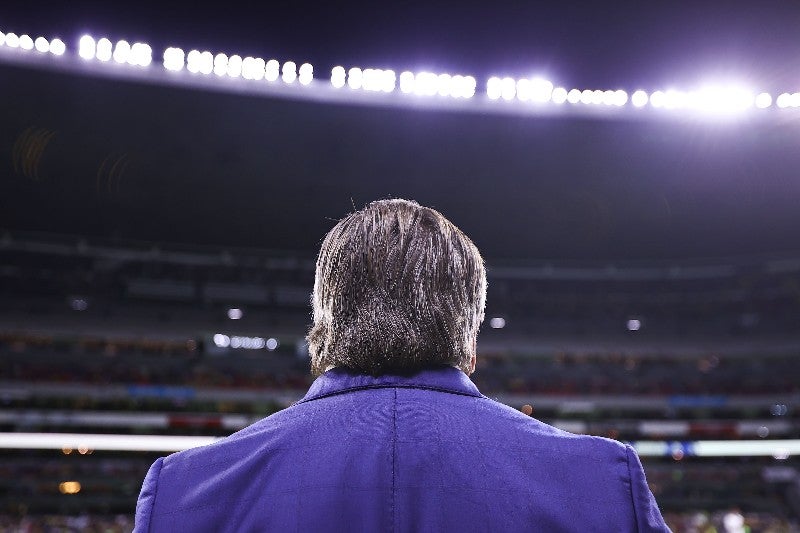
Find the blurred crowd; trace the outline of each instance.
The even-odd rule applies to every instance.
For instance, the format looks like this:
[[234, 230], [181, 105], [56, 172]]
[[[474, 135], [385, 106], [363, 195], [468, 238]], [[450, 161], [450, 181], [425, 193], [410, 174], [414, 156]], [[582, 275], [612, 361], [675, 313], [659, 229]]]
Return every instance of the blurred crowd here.
[[[306, 358], [298, 358], [294, 350], [259, 351], [232, 350], [223, 357], [210, 357], [202, 351], [202, 341], [107, 341], [96, 339], [53, 340], [29, 335], [0, 334], [0, 353], [7, 362], [0, 371], [0, 379], [18, 382], [54, 382], [59, 383], [165, 385], [245, 389], [306, 389], [312, 380]], [[641, 396], [660, 396], [681, 394], [712, 395], [744, 395], [800, 392], [800, 382], [794, 376], [797, 354], [790, 352], [780, 355], [727, 356], [713, 352], [694, 357], [660, 356], [597, 352], [589, 353], [556, 352], [542, 355], [479, 353], [478, 368], [473, 378], [481, 389], [487, 392], [560, 395], [585, 394], [633, 394]]]
[[[665, 513], [665, 519], [674, 533], [800, 533], [800, 525], [778, 516], [762, 513], [742, 513], [736, 510], [710, 512], [706, 511], [697, 511], [681, 513]], [[133, 530], [133, 517], [128, 515], [105, 516], [104, 515], [83, 515], [74, 516], [50, 515], [16, 517], [0, 515], [0, 530], [11, 533], [128, 533]]]

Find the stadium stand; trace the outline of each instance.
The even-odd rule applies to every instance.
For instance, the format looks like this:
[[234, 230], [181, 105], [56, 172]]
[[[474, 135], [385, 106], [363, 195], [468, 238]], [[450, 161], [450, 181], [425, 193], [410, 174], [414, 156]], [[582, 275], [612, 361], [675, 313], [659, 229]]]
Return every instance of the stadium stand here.
[[[629, 441], [665, 442], [667, 453], [642, 455], [652, 489], [674, 531], [722, 531], [727, 521], [740, 521], [754, 531], [796, 531], [800, 507], [797, 455], [694, 456], [692, 441], [800, 440], [800, 383], [797, 361], [800, 356], [800, 261], [784, 257], [713, 263], [613, 265], [489, 265], [490, 287], [486, 322], [479, 343], [479, 364], [473, 380], [485, 394], [515, 407], [532, 406], [532, 416], [567, 430]], [[308, 298], [313, 277], [314, 259], [247, 250], [174, 247], [153, 243], [99, 242], [53, 235], [7, 234], [0, 239], [0, 293], [7, 304], [0, 311], [0, 431], [9, 433], [224, 436], [299, 400], [311, 381], [303, 336], [310, 320]], [[0, 452], [0, 529], [130, 531], [137, 492], [148, 465], [163, 453], [67, 448]]]

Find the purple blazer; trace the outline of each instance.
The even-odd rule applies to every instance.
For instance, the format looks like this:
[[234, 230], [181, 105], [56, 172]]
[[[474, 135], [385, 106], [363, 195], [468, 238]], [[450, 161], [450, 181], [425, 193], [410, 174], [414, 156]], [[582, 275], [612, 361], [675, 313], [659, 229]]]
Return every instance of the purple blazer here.
[[145, 478], [136, 509], [135, 532], [352, 531], [386, 532], [431, 531], [651, 532], [669, 530], [648, 487], [640, 461], [631, 447], [609, 439], [575, 435], [556, 429], [482, 395], [466, 375], [453, 367], [439, 367], [408, 376], [389, 375], [374, 377], [333, 369], [318, 377], [301, 401], [213, 444], [180, 452], [155, 461]]

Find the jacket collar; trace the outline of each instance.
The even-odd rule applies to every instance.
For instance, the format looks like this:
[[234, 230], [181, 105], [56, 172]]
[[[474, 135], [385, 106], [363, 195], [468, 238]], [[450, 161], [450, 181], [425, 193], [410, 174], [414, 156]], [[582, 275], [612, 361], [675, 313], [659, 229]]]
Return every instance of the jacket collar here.
[[477, 397], [483, 396], [465, 373], [458, 369], [448, 366], [438, 366], [424, 369], [415, 373], [404, 375], [388, 374], [377, 376], [362, 374], [343, 368], [334, 368], [320, 375], [313, 383], [307, 393], [299, 402], [304, 402], [336, 394], [363, 389], [396, 387], [426, 389]]

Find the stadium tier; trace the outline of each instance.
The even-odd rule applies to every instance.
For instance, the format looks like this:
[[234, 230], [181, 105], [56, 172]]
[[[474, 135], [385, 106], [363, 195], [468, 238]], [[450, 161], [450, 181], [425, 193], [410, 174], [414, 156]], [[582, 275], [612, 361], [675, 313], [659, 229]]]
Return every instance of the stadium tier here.
[[[152, 243], [94, 242], [90, 239], [7, 233], [0, 241], [0, 289], [7, 304], [0, 312], [0, 429], [3, 435], [30, 435], [31, 442], [47, 442], [46, 437], [115, 435], [125, 450], [79, 445], [41, 445], [40, 451], [22, 451], [7, 443], [0, 455], [0, 506], [7, 524], [57, 524], [69, 519], [95, 521], [112, 530], [128, 530], [141, 479], [152, 460], [164, 453], [154, 439], [149, 451], [134, 451], [133, 439], [180, 437], [211, 439], [228, 435], [299, 400], [311, 382], [304, 336], [309, 322], [308, 298], [313, 277], [313, 258], [240, 250], [174, 247]], [[676, 532], [697, 524], [719, 524], [731, 514], [756, 527], [789, 528], [798, 506], [798, 465], [795, 452], [781, 450], [800, 439], [800, 382], [798, 378], [800, 261], [784, 257], [735, 262], [619, 265], [490, 265], [489, 300], [474, 380], [484, 394], [520, 409], [529, 404], [533, 416], [568, 431], [608, 437], [633, 443], [642, 457], [652, 489]], [[721, 452], [708, 452], [707, 443], [742, 444]], [[773, 446], [759, 453], [750, 442]]]

